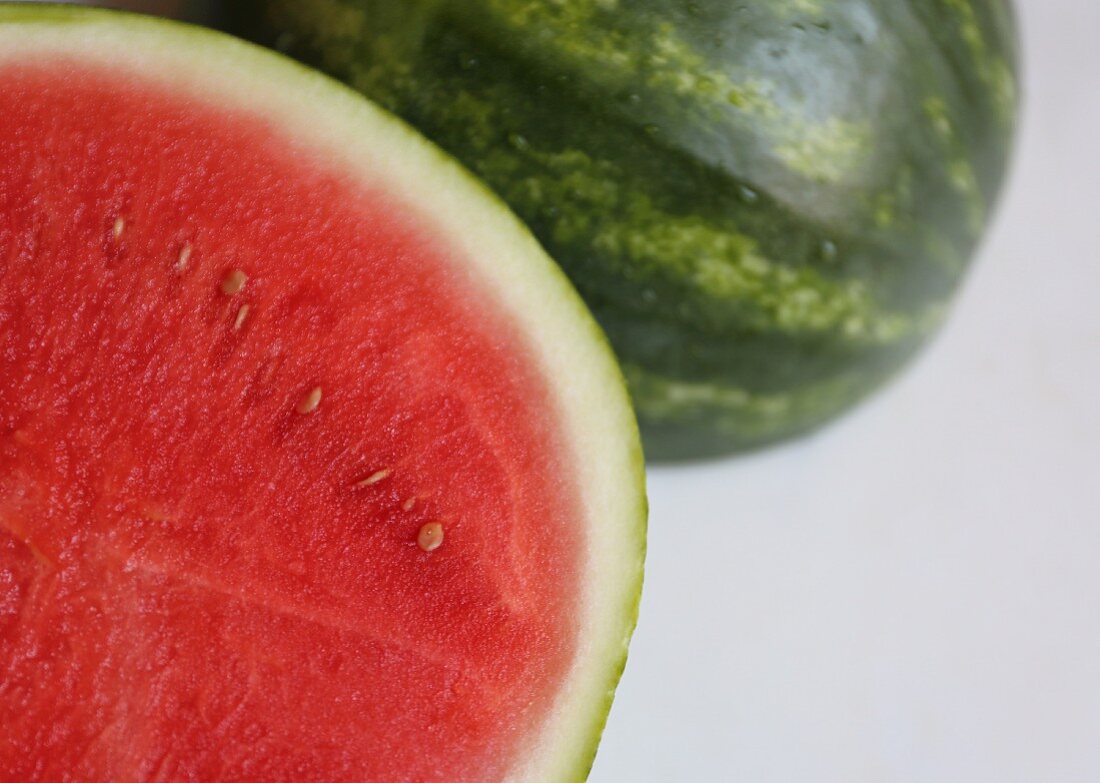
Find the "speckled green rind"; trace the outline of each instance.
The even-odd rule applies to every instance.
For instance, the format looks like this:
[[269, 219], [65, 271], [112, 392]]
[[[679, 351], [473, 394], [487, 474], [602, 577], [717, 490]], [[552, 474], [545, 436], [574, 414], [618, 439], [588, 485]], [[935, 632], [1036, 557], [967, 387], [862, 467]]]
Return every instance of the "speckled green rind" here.
[[333, 73], [409, 120], [470, 167], [513, 207], [572, 278], [612, 341], [628, 377], [651, 458], [688, 458], [757, 446], [813, 429], [847, 408], [890, 376], [937, 328], [986, 223], [1001, 182], [1016, 113], [1015, 30], [1006, 0], [382, 0], [250, 0], [237, 6], [239, 28]]
[[363, 175], [372, 188], [390, 184], [393, 198], [429, 215], [490, 294], [495, 296], [529, 343], [558, 406], [564, 435], [577, 472], [588, 545], [582, 574], [584, 598], [576, 608], [581, 648], [539, 735], [524, 738], [526, 747], [504, 783], [581, 783], [592, 767], [638, 619], [645, 559], [648, 510], [643, 451], [621, 374], [601, 329], [563, 274], [505, 205], [481, 182], [404, 123], [342, 85], [301, 64], [208, 29], [124, 12], [50, 4], [0, 2], [0, 61], [21, 53], [60, 52], [67, 60], [87, 58], [108, 66], [135, 69], [144, 77], [216, 105], [257, 112], [276, 129], [310, 148], [322, 149], [351, 176]]

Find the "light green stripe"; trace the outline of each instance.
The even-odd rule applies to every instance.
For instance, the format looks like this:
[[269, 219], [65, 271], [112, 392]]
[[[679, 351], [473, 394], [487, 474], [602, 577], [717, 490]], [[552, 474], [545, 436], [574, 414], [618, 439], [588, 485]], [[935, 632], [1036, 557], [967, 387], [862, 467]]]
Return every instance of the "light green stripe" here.
[[870, 390], [878, 379], [886, 375], [885, 371], [862, 371], [834, 377], [787, 392], [759, 393], [734, 383], [692, 382], [651, 373], [634, 364], [625, 364], [623, 369], [634, 398], [635, 408], [645, 421], [652, 423], [675, 423], [705, 421], [707, 425], [742, 442], [782, 437], [812, 422], [823, 421], [835, 412], [850, 406], [854, 397]]
[[930, 123], [935, 137], [942, 147], [947, 165], [946, 172], [948, 185], [959, 194], [967, 208], [967, 225], [972, 234], [976, 236], [983, 230], [987, 213], [987, 206], [971, 159], [964, 144], [958, 137], [956, 128], [952, 121], [946, 103], [938, 96], [929, 96], [924, 101], [922, 106], [925, 116]]
[[[645, 23], [632, 30], [590, 21], [609, 5], [595, 0], [575, 2], [518, 2], [514, 0], [488, 0], [488, 10], [509, 34], [523, 36], [538, 32], [540, 50], [555, 49], [557, 63], [566, 63], [577, 76], [616, 89], [645, 89], [664, 96], [688, 100], [683, 107], [710, 125], [732, 124], [751, 131], [755, 137], [770, 139], [773, 157], [798, 176], [816, 183], [840, 182], [850, 178], [866, 160], [866, 152], [872, 146], [873, 134], [868, 121], [831, 116], [821, 119], [811, 118], [776, 101], [777, 87], [754, 71], [739, 72], [741, 68], [715, 67], [683, 36], [676, 24], [658, 15], [636, 15], [631, 18]], [[807, 13], [804, 0], [799, 10]]]
[[972, 58], [976, 72], [989, 91], [999, 119], [1004, 126], [1009, 126], [1014, 122], [1017, 99], [1017, 87], [1011, 68], [1004, 58], [992, 53], [980, 25], [978, 17], [970, 0], [944, 0], [945, 5], [958, 16], [958, 30]]
[[[490, 154], [479, 160], [478, 173], [499, 188], [504, 198], [523, 215], [539, 215], [548, 205], [556, 208], [551, 234], [555, 244], [591, 248], [602, 257], [618, 259], [620, 268], [638, 283], [650, 278], [656, 286], [666, 279], [693, 289], [699, 301], [711, 302], [726, 312], [730, 304], [736, 304], [740, 325], [754, 330], [795, 335], [829, 332], [859, 343], [882, 344], [909, 337], [939, 322], [939, 303], [916, 315], [882, 309], [864, 279], [829, 279], [810, 266], [797, 267], [774, 262], [761, 253], [756, 241], [730, 225], [721, 225], [693, 215], [671, 214], [660, 207], [639, 188], [631, 187], [629, 175], [609, 161], [596, 160], [580, 150], [545, 152], [528, 146], [515, 155]], [[523, 172], [544, 172], [515, 176], [521, 162]]]

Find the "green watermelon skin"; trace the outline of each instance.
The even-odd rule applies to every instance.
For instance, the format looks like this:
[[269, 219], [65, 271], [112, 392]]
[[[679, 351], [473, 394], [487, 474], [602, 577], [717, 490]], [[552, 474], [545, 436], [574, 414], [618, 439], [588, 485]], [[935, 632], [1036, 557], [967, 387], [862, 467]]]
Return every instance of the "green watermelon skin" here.
[[854, 404], [896, 371], [938, 328], [989, 218], [1005, 169], [1017, 110], [1016, 30], [1008, 0], [338, 0], [251, 0], [238, 6], [239, 28], [347, 81], [427, 134], [489, 184], [531, 228], [571, 278], [609, 336], [628, 378], [650, 459], [694, 458], [757, 447], [814, 429]]

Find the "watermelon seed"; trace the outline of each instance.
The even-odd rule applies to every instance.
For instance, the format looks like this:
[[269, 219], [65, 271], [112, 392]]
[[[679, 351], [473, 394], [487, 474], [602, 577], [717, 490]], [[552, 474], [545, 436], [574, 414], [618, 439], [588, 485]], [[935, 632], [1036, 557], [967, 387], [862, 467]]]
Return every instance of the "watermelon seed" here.
[[249, 304], [244, 304], [239, 309], [236, 316], [233, 327], [234, 332], [240, 331], [244, 324], [248, 316], [250, 308]]
[[322, 391], [321, 387], [315, 387], [305, 396], [301, 399], [296, 408], [298, 413], [304, 415], [312, 413], [318, 408], [322, 398]]
[[376, 472], [367, 477], [356, 484], [357, 487], [364, 487], [373, 485], [389, 477], [391, 473], [391, 469], [384, 469]]
[[114, 240], [117, 241], [121, 238], [125, 228], [125, 220], [122, 216], [118, 216], [114, 222], [112, 230], [112, 235]]
[[270, 383], [281, 366], [283, 362], [283, 358], [280, 347], [277, 345], [269, 355], [266, 360], [260, 376], [260, 383], [265, 386]]
[[403, 511], [411, 511], [414, 506], [416, 502], [416, 497], [411, 497], [405, 501], [402, 507]]
[[419, 546], [423, 551], [428, 552], [434, 551], [442, 545], [444, 537], [443, 525], [439, 522], [429, 522], [421, 527], [418, 535], [417, 542]]
[[247, 282], [247, 276], [241, 269], [234, 269], [226, 275], [221, 284], [221, 290], [226, 296], [231, 296], [236, 294], [243, 290]]
[[187, 269], [192, 253], [192, 246], [190, 243], [186, 243], [181, 249], [175, 266], [175, 270], [178, 274], [182, 274]]

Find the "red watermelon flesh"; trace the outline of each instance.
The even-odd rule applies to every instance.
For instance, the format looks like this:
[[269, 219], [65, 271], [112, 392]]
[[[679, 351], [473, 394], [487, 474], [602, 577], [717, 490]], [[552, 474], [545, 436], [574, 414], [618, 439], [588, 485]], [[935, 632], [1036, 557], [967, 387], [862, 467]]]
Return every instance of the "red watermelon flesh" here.
[[[577, 484], [555, 404], [523, 336], [424, 216], [247, 112], [218, 106], [123, 71], [58, 57], [46, 64], [0, 64], [0, 665], [0, 771], [4, 780], [271, 780], [488, 781], [502, 779], [548, 711], [577, 651], [577, 589], [584, 538]], [[434, 522], [444, 537], [426, 546], [422, 530]]]

